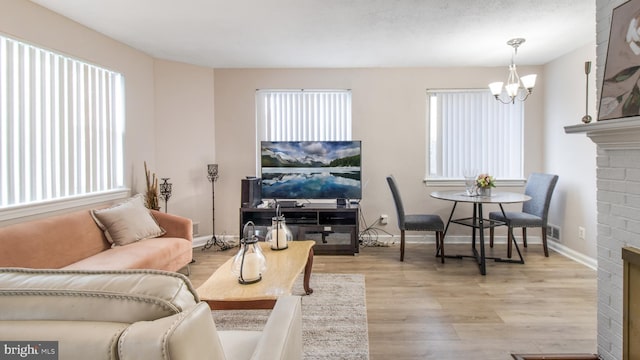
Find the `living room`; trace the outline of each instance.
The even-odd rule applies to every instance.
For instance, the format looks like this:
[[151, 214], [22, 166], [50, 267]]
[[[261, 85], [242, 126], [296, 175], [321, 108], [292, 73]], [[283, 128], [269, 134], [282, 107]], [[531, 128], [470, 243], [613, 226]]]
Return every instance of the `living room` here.
[[[407, 208], [427, 208], [445, 217], [448, 204], [429, 198], [428, 193], [439, 188], [425, 188], [426, 144], [426, 90], [432, 88], [484, 88], [489, 82], [506, 77], [506, 63], [510, 54], [504, 39], [497, 41], [504, 49], [505, 65], [490, 67], [457, 68], [437, 67], [384, 68], [266, 69], [215, 69], [154, 58], [27, 1], [12, 1], [6, 5], [15, 7], [3, 22], [2, 32], [121, 71], [126, 80], [127, 128], [125, 136], [125, 178], [133, 193], [145, 192], [144, 161], [160, 177], [169, 177], [175, 186], [171, 201], [171, 212], [194, 219], [202, 235], [211, 234], [211, 187], [206, 177], [206, 163], [219, 163], [220, 175], [216, 185], [216, 234], [237, 236], [238, 222], [237, 209], [240, 202], [240, 179], [256, 174], [255, 118], [253, 105], [256, 88], [347, 88], [353, 91], [353, 137], [363, 141], [363, 198], [361, 209], [367, 221], [373, 221], [381, 214], [391, 215], [387, 230], [394, 232], [394, 213], [392, 200], [384, 178], [393, 173], [402, 185]], [[536, 171], [545, 171], [558, 174], [561, 178], [550, 214], [551, 222], [562, 229], [562, 245], [589, 259], [595, 258], [595, 161], [591, 156], [577, 157], [564, 151], [570, 148], [581, 154], [595, 152], [595, 146], [586, 139], [565, 135], [561, 127], [578, 123], [584, 114], [584, 61], [595, 61], [595, 39], [586, 39], [583, 44], [544, 66], [519, 66], [520, 74], [537, 73], [539, 79], [533, 95], [526, 102], [525, 112], [524, 175]], [[591, 76], [591, 98], [589, 113], [595, 114], [595, 76]], [[577, 226], [586, 227], [585, 240], [578, 241]], [[575, 91], [564, 91], [566, 84], [575, 85]], [[399, 155], [407, 162], [395, 161]], [[568, 208], [577, 209], [571, 212], [562, 211]]]
[[[312, 69], [250, 69], [214, 68], [155, 58], [26, 0], [8, 0], [0, 14], [0, 32], [119, 71], [126, 77], [127, 128], [125, 139], [125, 180], [132, 193], [142, 193], [145, 189], [143, 162], [147, 162], [158, 176], [171, 178], [174, 188], [169, 212], [193, 219], [199, 225], [200, 243], [211, 233], [211, 186], [206, 177], [206, 164], [218, 163], [220, 171], [215, 200], [216, 235], [237, 239], [240, 178], [256, 174], [255, 111], [253, 106], [256, 88], [345, 88], [353, 91], [353, 138], [363, 141], [364, 190], [361, 208], [366, 221], [374, 221], [382, 214], [390, 214], [390, 222], [384, 229], [397, 235], [393, 203], [385, 181], [386, 175], [393, 174], [400, 180], [408, 209], [427, 209], [446, 218], [451, 205], [428, 197], [431, 191], [445, 188], [424, 186], [426, 154], [425, 90], [431, 88], [484, 88], [487, 83], [505, 77], [509, 49], [505, 46], [505, 64], [488, 67], [328, 68]], [[551, 222], [562, 230], [560, 241], [551, 241], [551, 247], [591, 267], [596, 267], [596, 145], [586, 137], [565, 134], [563, 127], [578, 124], [585, 112], [585, 86], [584, 61], [596, 61], [596, 30], [593, 21], [593, 37], [544, 65], [519, 65], [520, 73], [537, 73], [539, 79], [533, 95], [526, 102], [524, 173], [547, 172], [560, 175], [549, 217]], [[595, 70], [590, 79], [589, 114], [596, 115]], [[420, 235], [408, 238], [413, 242], [432, 241], [432, 237]], [[15, 218], [3, 220], [3, 224], [24, 221]], [[582, 238], [577, 234], [580, 226], [585, 230]], [[518, 192], [521, 187], [506, 188]], [[502, 44], [508, 39], [495, 39]], [[407, 161], [396, 161], [400, 156]]]

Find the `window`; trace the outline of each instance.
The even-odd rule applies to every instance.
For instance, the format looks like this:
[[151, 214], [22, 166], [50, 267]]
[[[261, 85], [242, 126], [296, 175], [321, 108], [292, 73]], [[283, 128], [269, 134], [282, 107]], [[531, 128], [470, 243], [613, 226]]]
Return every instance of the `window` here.
[[430, 90], [427, 92], [428, 124], [429, 134], [427, 182], [441, 180], [462, 179], [464, 170], [471, 168], [491, 174], [498, 180], [523, 180], [523, 138], [524, 104], [518, 101], [514, 104], [503, 104], [496, 101], [488, 90]]
[[106, 192], [123, 188], [124, 80], [121, 74], [19, 41], [0, 36], [0, 209]]
[[257, 90], [256, 97], [257, 137], [258, 141], [264, 140], [269, 141], [330, 141], [351, 140], [351, 90], [306, 90]]

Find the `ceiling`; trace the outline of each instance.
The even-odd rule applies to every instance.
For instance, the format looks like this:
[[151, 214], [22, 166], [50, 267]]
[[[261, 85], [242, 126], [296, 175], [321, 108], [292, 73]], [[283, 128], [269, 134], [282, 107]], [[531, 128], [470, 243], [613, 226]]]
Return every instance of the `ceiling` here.
[[523, 37], [527, 41], [518, 49], [517, 64], [541, 65], [595, 40], [595, 0], [63, 0], [30, 0], [36, 3], [157, 58], [216, 68], [311, 68], [462, 66], [507, 66], [513, 50], [506, 43], [510, 38]]

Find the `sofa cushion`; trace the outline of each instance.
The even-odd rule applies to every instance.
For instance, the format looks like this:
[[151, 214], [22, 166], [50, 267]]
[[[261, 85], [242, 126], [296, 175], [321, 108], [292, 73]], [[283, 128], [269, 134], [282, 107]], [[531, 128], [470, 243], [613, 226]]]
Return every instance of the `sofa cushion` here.
[[171, 271], [177, 271], [192, 260], [193, 250], [191, 242], [181, 238], [162, 237], [158, 238], [145, 239], [123, 246], [117, 246], [81, 260], [65, 267], [63, 269], [86, 270], [107, 270], [130, 269], [153, 269]]
[[5, 268], [0, 270], [0, 309], [12, 309], [0, 312], [0, 320], [53, 320], [104, 321], [131, 323], [137, 321], [148, 321], [175, 314], [195, 305], [199, 299], [189, 280], [183, 274], [153, 270], [87, 271], [55, 270], [44, 270]]
[[107, 239], [115, 246], [120, 246], [129, 244], [140, 240], [162, 236], [166, 233], [158, 224], [147, 208], [144, 205], [142, 195], [136, 195], [128, 200], [109, 208], [92, 210], [91, 214], [99, 227], [103, 230]]

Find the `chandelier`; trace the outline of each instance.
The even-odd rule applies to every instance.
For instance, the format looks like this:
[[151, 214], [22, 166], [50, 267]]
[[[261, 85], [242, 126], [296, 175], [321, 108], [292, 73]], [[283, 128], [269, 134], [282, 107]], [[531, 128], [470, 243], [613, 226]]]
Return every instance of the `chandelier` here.
[[536, 74], [527, 75], [520, 78], [517, 72], [514, 60], [519, 46], [526, 41], [524, 38], [515, 38], [508, 41], [506, 44], [514, 48], [509, 67], [509, 73], [506, 84], [504, 88], [508, 97], [506, 102], [501, 95], [503, 91], [503, 82], [493, 82], [488, 85], [491, 92], [495, 99], [505, 104], [514, 103], [516, 99], [520, 101], [525, 101], [532, 92], [535, 85], [536, 78]]

